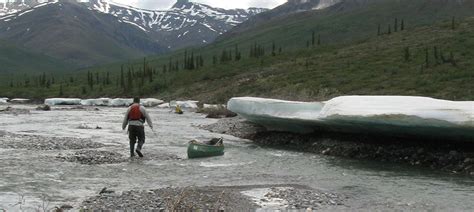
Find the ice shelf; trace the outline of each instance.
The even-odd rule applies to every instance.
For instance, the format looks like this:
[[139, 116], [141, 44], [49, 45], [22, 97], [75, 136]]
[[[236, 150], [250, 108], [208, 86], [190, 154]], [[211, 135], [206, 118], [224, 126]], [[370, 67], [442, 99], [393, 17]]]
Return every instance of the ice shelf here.
[[44, 104], [49, 105], [80, 105], [81, 101], [81, 99], [73, 98], [50, 98], [45, 100]]
[[228, 103], [228, 109], [251, 121], [264, 126], [270, 130], [285, 131], [301, 133], [311, 133], [319, 130], [358, 133], [375, 133], [393, 136], [414, 136], [440, 138], [465, 139], [474, 139], [474, 101], [467, 101], [461, 102], [442, 100], [425, 97], [405, 96], [341, 96], [325, 102], [298, 102], [248, 97], [232, 98]]

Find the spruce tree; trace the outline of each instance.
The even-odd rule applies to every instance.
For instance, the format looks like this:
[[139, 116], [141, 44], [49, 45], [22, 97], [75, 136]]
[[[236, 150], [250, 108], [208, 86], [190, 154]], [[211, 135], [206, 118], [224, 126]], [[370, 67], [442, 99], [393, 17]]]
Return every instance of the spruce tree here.
[[148, 69], [149, 73], [148, 74], [149, 82], [152, 83], [153, 81], [153, 80], [154, 76], [153, 78], [154, 74], [153, 75], [154, 72], [150, 69]]
[[189, 61], [190, 63], [190, 67], [189, 68], [190, 70], [194, 70], [196, 68], [195, 63], [194, 54], [192, 51], [191, 56], [191, 57]]
[[401, 31], [404, 31], [405, 27], [404, 19], [402, 19], [401, 22]]
[[312, 38], [311, 43], [313, 48], [315, 45], [315, 33], [316, 32], [312, 31]]
[[455, 30], [456, 27], [455, 18], [453, 15], [451, 25], [452, 30]]
[[434, 51], [434, 55], [435, 63], [438, 64], [439, 64], [439, 59], [438, 50], [437, 46], [434, 46], [433, 51]]
[[133, 79], [132, 70], [129, 69], [127, 76], [128, 84], [127, 82], [127, 87], [126, 91], [129, 92], [133, 89]]
[[379, 24], [378, 23], [377, 36], [380, 36], [381, 34], [381, 25]]
[[173, 71], [172, 66], [172, 58], [170, 58], [168, 67], [170, 72]]
[[60, 84], [59, 92], [59, 96], [62, 97], [64, 95], [63, 90], [63, 86], [64, 85]]
[[450, 55], [450, 62], [453, 66], [457, 66], [457, 63], [454, 56], [454, 54], [451, 50]]
[[[272, 43], [272, 56], [276, 56], [276, 48], [274, 40]], [[313, 35], [314, 37], [314, 33], [313, 31]], [[313, 45], [314, 47], [314, 42]]]
[[394, 25], [394, 32], [397, 32], [398, 30], [398, 18], [395, 18]]
[[188, 65], [187, 50], [185, 50], [184, 59], [184, 67], [182, 68], [187, 69], [189, 68]]
[[427, 47], [425, 50], [425, 61], [426, 67], [429, 67], [429, 51]]
[[238, 46], [236, 43], [235, 48], [235, 61], [239, 61], [241, 59], [241, 55], [238, 48]]
[[124, 74], [123, 65], [121, 65], [121, 69], [120, 82], [120, 86], [121, 88], [125, 88]]
[[406, 62], [410, 61], [410, 56], [411, 58], [410, 51], [409, 47], [405, 47], [404, 56]]
[[46, 75], [44, 71], [43, 73], [42, 80], [41, 81], [41, 85], [44, 87], [46, 84]]

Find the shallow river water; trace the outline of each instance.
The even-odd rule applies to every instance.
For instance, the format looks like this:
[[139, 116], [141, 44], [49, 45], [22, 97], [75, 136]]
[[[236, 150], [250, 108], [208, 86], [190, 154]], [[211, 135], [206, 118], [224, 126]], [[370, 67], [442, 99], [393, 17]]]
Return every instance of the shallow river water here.
[[[146, 190], [164, 187], [258, 185], [289, 184], [305, 185], [317, 189], [340, 194], [346, 197], [343, 205], [323, 209], [330, 210], [407, 210], [474, 211], [474, 179], [471, 177], [452, 175], [424, 169], [416, 169], [408, 166], [389, 164], [380, 162], [343, 159], [321, 155], [263, 148], [254, 145], [249, 141], [226, 135], [215, 134], [201, 129], [197, 126], [215, 123], [218, 120], [206, 119], [201, 115], [194, 113], [176, 115], [165, 109], [148, 109], [155, 124], [155, 133], [147, 128], [147, 138], [143, 153], [151, 159], [143, 160], [136, 159], [116, 164], [87, 165], [59, 160], [58, 155], [74, 152], [74, 150], [33, 150], [0, 148], [0, 209], [12, 211], [39, 208], [43, 204], [55, 205], [66, 204], [77, 206], [87, 197], [95, 195], [104, 187], [117, 191], [134, 190]], [[117, 152], [128, 158], [128, 142], [126, 133], [120, 129], [125, 108], [102, 108], [98, 111], [92, 110], [58, 110], [54, 107], [52, 111], [38, 111], [32, 110], [30, 114], [0, 114], [0, 131], [18, 134], [39, 135], [49, 137], [67, 137], [86, 138], [106, 145], [99, 149]], [[195, 139], [204, 140], [213, 137], [224, 137], [226, 148], [225, 156], [190, 160], [186, 159], [186, 149], [188, 141]], [[162, 159], [159, 154], [173, 155], [183, 159]], [[103, 129], [81, 129], [80, 125], [99, 126]]]

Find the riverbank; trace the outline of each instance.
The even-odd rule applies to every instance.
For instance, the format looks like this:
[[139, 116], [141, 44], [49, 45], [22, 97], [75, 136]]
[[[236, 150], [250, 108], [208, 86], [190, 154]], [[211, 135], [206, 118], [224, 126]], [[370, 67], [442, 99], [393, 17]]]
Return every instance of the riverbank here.
[[474, 177], [474, 144], [466, 143], [452, 143], [440, 141], [411, 140], [407, 139], [376, 136], [333, 133], [324, 132], [309, 134], [299, 134], [283, 132], [270, 132], [259, 126], [239, 117], [222, 119], [215, 123], [202, 128], [213, 132], [227, 134], [251, 140], [256, 144], [264, 147], [300, 151], [347, 158], [378, 161], [386, 163], [399, 163], [457, 174], [461, 174]]

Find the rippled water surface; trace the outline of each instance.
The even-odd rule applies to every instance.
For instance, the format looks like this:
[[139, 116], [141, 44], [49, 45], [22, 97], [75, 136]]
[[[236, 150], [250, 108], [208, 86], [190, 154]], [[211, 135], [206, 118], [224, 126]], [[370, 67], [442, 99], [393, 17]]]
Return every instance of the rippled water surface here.
[[[406, 166], [366, 161], [350, 160], [319, 155], [261, 148], [248, 141], [230, 136], [211, 133], [197, 127], [217, 122], [194, 113], [176, 115], [165, 109], [148, 109], [155, 124], [155, 133], [147, 129], [147, 138], [143, 153], [153, 157], [147, 160], [130, 160], [124, 163], [104, 165], [87, 165], [61, 161], [55, 157], [59, 154], [68, 154], [76, 150], [48, 150], [0, 149], [0, 208], [14, 210], [40, 208], [43, 202], [52, 205], [65, 203], [77, 206], [84, 199], [95, 194], [104, 187], [117, 191], [132, 190], [143, 190], [171, 186], [214, 186], [284, 184], [299, 184], [344, 195], [346, 198], [345, 205], [326, 210], [431, 210], [474, 211], [474, 179], [470, 177], [451, 175], [428, 170], [421, 170]], [[125, 158], [129, 155], [127, 135], [120, 129], [125, 108], [100, 108], [99, 111], [70, 110], [36, 111], [22, 115], [0, 114], [0, 130], [17, 134], [40, 135], [50, 137], [69, 137], [86, 138], [107, 145], [99, 149], [121, 153]], [[221, 157], [190, 160], [186, 159], [186, 149], [188, 141], [194, 139], [204, 140], [209, 138], [222, 136], [225, 140], [226, 154]], [[184, 159], [161, 159], [160, 154], [177, 156]], [[82, 123], [88, 126], [99, 126], [103, 129], [79, 129]], [[17, 203], [23, 199], [22, 205]]]

